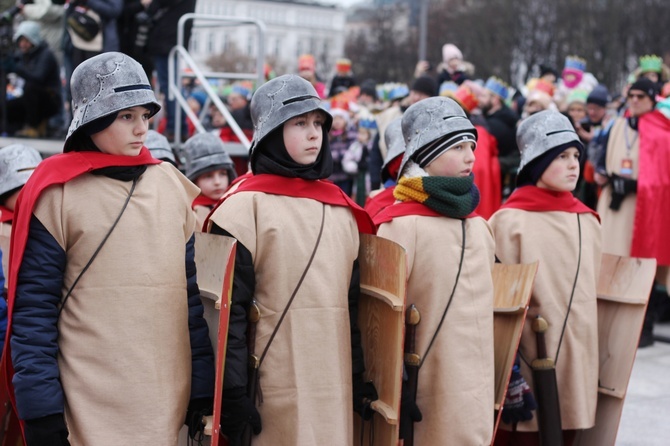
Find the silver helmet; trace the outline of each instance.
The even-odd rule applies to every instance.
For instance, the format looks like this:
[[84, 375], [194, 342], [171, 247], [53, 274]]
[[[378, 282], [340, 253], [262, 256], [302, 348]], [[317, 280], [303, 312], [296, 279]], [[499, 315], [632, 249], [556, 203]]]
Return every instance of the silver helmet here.
[[195, 181], [198, 176], [216, 169], [226, 169], [230, 182], [237, 176], [231, 157], [226, 153], [224, 144], [219, 137], [211, 133], [199, 133], [188, 139], [184, 145], [185, 159], [185, 174], [191, 181]]
[[402, 116], [402, 131], [406, 148], [399, 172], [400, 177], [407, 163], [418, 150], [428, 144], [450, 134], [465, 131], [469, 131], [477, 135], [477, 131], [460, 105], [451, 98], [441, 97], [430, 97], [422, 100], [410, 106]]
[[157, 100], [143, 68], [139, 63], [127, 55], [117, 52], [106, 52], [83, 61], [73, 72], [70, 80], [72, 88], [72, 109], [73, 119], [69, 128], [64, 147], [65, 152], [72, 150], [70, 142], [72, 134], [82, 126], [97, 119], [128, 108], [144, 105], [149, 105], [153, 116], [160, 108], [160, 104]]
[[574, 143], [577, 148], [582, 152], [583, 146], [576, 133], [570, 120], [558, 111], [549, 110], [545, 110], [534, 114], [524, 119], [519, 125], [517, 129], [517, 144], [521, 154], [521, 159], [519, 169], [519, 173], [530, 162], [552, 149], [565, 144]]
[[[384, 133], [384, 138], [387, 148], [387, 154], [382, 167], [382, 180], [385, 181], [390, 179], [390, 174], [387, 170], [389, 163], [405, 152], [405, 143], [402, 131], [402, 117], [398, 117], [390, 122]], [[391, 179], [396, 180], [398, 178], [393, 178]]]
[[165, 160], [169, 160], [176, 164], [176, 159], [167, 138], [163, 135], [154, 130], [148, 130], [144, 145], [148, 148], [154, 158]]
[[40, 153], [32, 147], [21, 144], [12, 144], [0, 149], [0, 196], [24, 185], [28, 180], [37, 166], [42, 160]]
[[277, 77], [259, 87], [251, 99], [250, 110], [254, 128], [254, 134], [250, 149], [250, 159], [255, 156], [255, 149], [258, 145], [267, 135], [290, 119], [315, 110], [322, 110], [328, 118], [324, 128], [326, 132], [330, 130], [332, 123], [332, 116], [322, 106], [322, 102], [311, 83], [297, 75], [288, 74]]

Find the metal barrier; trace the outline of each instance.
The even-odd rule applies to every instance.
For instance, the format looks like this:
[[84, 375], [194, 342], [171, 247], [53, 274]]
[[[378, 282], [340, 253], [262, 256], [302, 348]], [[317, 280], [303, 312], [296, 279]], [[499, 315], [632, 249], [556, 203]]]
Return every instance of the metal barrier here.
[[[186, 77], [197, 78], [207, 95], [207, 102], [211, 101], [224, 116], [228, 124], [239, 139], [241, 144], [226, 143], [230, 155], [247, 154], [250, 146], [250, 142], [210, 84], [208, 79], [244, 79], [256, 81], [257, 85], [261, 85], [264, 81], [265, 34], [266, 28], [263, 22], [251, 19], [243, 19], [226, 16], [214, 16], [203, 14], [190, 13], [182, 16], [178, 23], [177, 45], [170, 51], [168, 61], [168, 96], [170, 100], [175, 100], [178, 105], [175, 111], [175, 148], [180, 149], [182, 144], [182, 110], [192, 122], [198, 132], [205, 132], [200, 119], [190, 108], [181, 90], [182, 80]], [[226, 26], [230, 27], [243, 26], [254, 26], [257, 30], [258, 54], [255, 73], [226, 73], [204, 72], [193, 59], [184, 45], [185, 24], [190, 20], [194, 21], [193, 26], [197, 28]], [[192, 74], [183, 73], [179, 68], [179, 62], [183, 62], [184, 66], [192, 70]], [[238, 153], [241, 148], [243, 153]]]

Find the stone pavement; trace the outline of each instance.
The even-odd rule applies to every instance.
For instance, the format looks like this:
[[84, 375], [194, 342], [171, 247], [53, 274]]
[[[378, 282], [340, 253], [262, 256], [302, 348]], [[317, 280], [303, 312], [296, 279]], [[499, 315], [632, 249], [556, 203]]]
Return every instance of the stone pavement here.
[[[628, 389], [616, 443], [617, 446], [663, 446], [670, 445], [670, 343], [657, 342], [652, 346], [638, 350]], [[653, 334], [670, 338], [670, 322], [656, 324]]]

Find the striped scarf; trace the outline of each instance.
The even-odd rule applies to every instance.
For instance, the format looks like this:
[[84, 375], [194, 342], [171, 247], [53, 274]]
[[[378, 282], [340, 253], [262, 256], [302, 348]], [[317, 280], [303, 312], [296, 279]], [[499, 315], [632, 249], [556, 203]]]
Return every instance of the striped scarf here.
[[475, 210], [479, 203], [479, 191], [474, 182], [474, 177], [471, 173], [468, 177], [448, 177], [434, 176], [402, 177], [394, 191], [394, 197], [401, 201], [415, 201], [423, 204], [435, 211], [450, 218], [464, 218]]

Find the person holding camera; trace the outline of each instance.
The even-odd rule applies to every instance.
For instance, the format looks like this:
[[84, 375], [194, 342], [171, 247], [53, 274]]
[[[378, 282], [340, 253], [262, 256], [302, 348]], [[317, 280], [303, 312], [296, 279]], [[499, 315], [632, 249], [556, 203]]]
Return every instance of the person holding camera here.
[[8, 100], [6, 105], [7, 133], [34, 138], [46, 136], [47, 122], [49, 118], [57, 114], [61, 105], [61, 86], [59, 65], [53, 52], [42, 38], [40, 32], [40, 25], [33, 21], [24, 21], [19, 25], [13, 39], [17, 47], [16, 53], [3, 61], [5, 72], [10, 73], [15, 73], [25, 81], [22, 95]]

